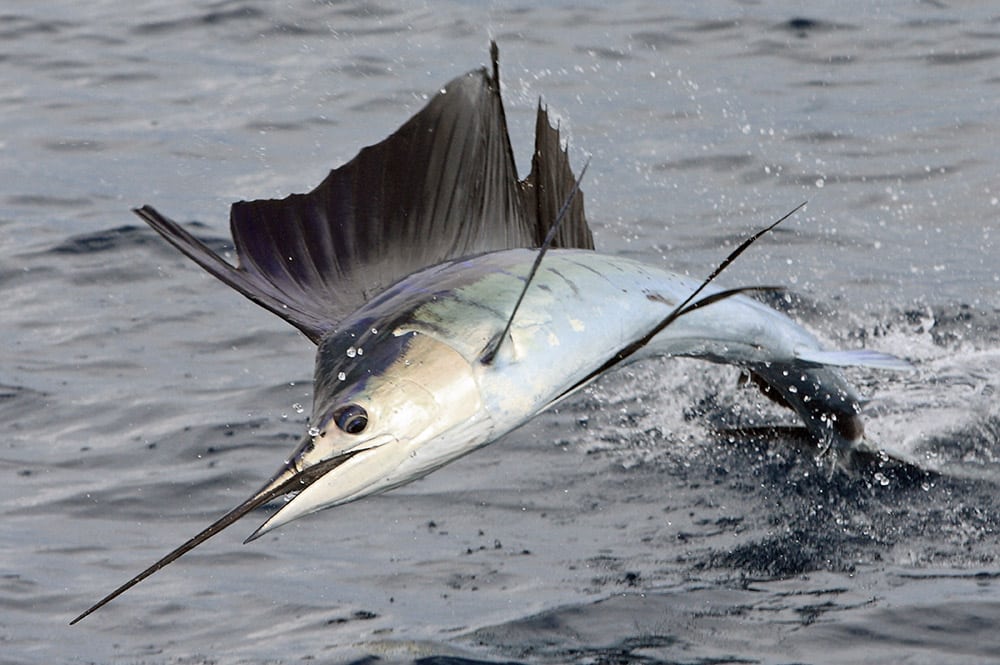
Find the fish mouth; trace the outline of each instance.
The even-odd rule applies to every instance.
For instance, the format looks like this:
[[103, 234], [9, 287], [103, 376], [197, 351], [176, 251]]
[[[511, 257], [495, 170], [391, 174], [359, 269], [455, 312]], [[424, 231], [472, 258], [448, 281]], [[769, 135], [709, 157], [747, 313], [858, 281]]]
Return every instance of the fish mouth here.
[[[234, 515], [232, 521], [236, 521], [245, 514], [278, 497], [292, 495], [289, 504], [317, 481], [331, 471], [356, 456], [373, 448], [373, 446], [352, 450], [339, 454], [300, 469], [300, 457], [298, 456], [288, 461], [267, 483], [245, 502], [252, 504], [238, 515]], [[249, 542], [257, 537], [260, 527], [244, 542]], [[221, 519], [244, 507], [243, 503]]]
[[[319, 487], [318, 482], [343, 465], [353, 463], [365, 468], [371, 466], [371, 459], [388, 444], [399, 443], [392, 435], [378, 435], [348, 450], [311, 463], [308, 458], [316, 453], [311, 436], [300, 445], [300, 452], [293, 456], [251, 499], [261, 497], [259, 506], [281, 496], [288, 496], [288, 501], [245, 539], [244, 544], [254, 541], [268, 532], [303, 516], [338, 503], [343, 503], [364, 490], [369, 483], [362, 481], [352, 485], [350, 477], [330, 478], [336, 489], [338, 481], [344, 485], [342, 489], [333, 490], [341, 497], [331, 502], [331, 487]], [[388, 467], [394, 466], [390, 461]]]

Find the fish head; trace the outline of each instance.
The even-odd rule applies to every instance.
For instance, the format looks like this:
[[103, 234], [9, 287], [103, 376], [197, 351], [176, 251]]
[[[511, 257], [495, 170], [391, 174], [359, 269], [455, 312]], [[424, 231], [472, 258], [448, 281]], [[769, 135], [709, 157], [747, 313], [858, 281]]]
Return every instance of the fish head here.
[[414, 328], [392, 327], [380, 334], [378, 328], [367, 324], [322, 338], [317, 357], [312, 425], [292, 455], [261, 489], [197, 534], [77, 616], [71, 623], [76, 623], [257, 508], [280, 496], [292, 497], [248, 538], [247, 542], [302, 516], [406, 483], [491, 440], [493, 425], [482, 403], [475, 363], [466, 359], [445, 340]]
[[438, 337], [405, 326], [382, 329], [367, 322], [330, 335], [319, 344], [314, 382], [314, 404], [309, 430], [289, 459], [261, 492], [299, 476], [301, 483], [289, 485], [292, 498], [251, 536], [250, 540], [302, 516], [404, 484], [435, 469], [489, 440], [492, 426], [481, 397], [475, 364]]

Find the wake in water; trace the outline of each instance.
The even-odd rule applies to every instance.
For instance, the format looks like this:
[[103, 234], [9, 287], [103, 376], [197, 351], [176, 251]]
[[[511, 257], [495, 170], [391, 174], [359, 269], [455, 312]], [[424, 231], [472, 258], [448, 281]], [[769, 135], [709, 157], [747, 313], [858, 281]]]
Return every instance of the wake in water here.
[[[876, 447], [924, 471], [957, 475], [971, 475], [1000, 482], [1000, 402], [995, 398], [1000, 389], [1000, 312], [984, 312], [962, 305], [863, 315], [872, 322], [855, 321], [843, 331], [828, 331], [832, 344], [848, 347], [878, 338], [878, 345], [914, 363], [917, 373], [886, 373], [857, 369], [849, 370], [850, 378], [870, 400], [865, 404], [866, 436]], [[710, 370], [686, 360], [670, 360], [631, 369], [620, 386], [612, 377], [591, 391], [588, 402], [580, 403], [581, 419], [605, 422], [604, 410], [618, 426], [606, 450], [619, 451], [628, 465], [631, 455], [669, 455], [671, 447], [655, 452], [638, 453], [628, 441], [655, 432], [674, 445], [697, 440], [710, 431], [724, 439], [735, 440], [742, 433], [782, 432], [809, 450], [818, 451], [784, 410], [759, 397], [755, 386], [748, 390], [738, 374], [717, 367]], [[794, 295], [772, 299], [771, 304], [786, 302], [791, 314], [815, 327], [831, 328], [828, 311]], [[708, 429], [698, 426], [702, 417], [711, 425]]]
[[[785, 411], [739, 384], [737, 372], [681, 360], [652, 361], [608, 377], [554, 415], [557, 446], [610, 464], [615, 471], [590, 495], [600, 511], [631, 503], [628, 533], [601, 559], [590, 559], [592, 590], [604, 590], [607, 600], [569, 606], [474, 632], [470, 639], [508, 655], [548, 663], [597, 659], [674, 663], [681, 652], [689, 660], [747, 662], [763, 659], [816, 661], [816, 650], [836, 645], [837, 663], [872, 657], [890, 662], [900, 653], [923, 649], [990, 659], [1000, 642], [981, 626], [994, 624], [1000, 605], [977, 597], [995, 580], [996, 536], [1000, 531], [1000, 408], [995, 397], [1000, 381], [1000, 315], [947, 306], [924, 310], [863, 313], [834, 343], [869, 336], [918, 365], [918, 374], [888, 375], [851, 370], [849, 378], [878, 396], [866, 406], [867, 434], [893, 455], [871, 455], [848, 471], [834, 468]], [[587, 636], [574, 650], [552, 636], [558, 632]], [[810, 318], [808, 302], [793, 298], [797, 317]]]

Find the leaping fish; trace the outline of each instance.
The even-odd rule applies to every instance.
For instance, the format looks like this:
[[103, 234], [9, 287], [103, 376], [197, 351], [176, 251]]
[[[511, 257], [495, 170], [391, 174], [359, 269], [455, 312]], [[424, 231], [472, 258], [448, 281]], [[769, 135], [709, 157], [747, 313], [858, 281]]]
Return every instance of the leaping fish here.
[[[905, 360], [871, 350], [831, 351], [789, 317], [744, 295], [622, 257], [596, 253], [566, 149], [542, 104], [538, 104], [531, 172], [518, 180], [501, 99], [496, 47], [492, 45], [492, 65], [455, 78], [393, 134], [335, 170], [313, 191], [277, 200], [238, 202], [231, 208], [231, 229], [239, 264], [232, 265], [174, 221], [147, 206], [134, 211], [170, 243], [228, 286], [289, 322], [318, 346], [310, 426], [291, 455], [256, 493], [201, 532], [74, 618], [77, 622], [253, 510], [281, 496], [292, 495], [246, 542], [305, 515], [407, 484], [505, 435], [613, 368], [650, 356], [685, 356], [739, 366], [774, 399], [797, 412], [814, 440], [847, 452], [864, 444], [859, 395], [836, 368], [853, 365], [908, 370]], [[547, 235], [546, 256], [533, 269]]]

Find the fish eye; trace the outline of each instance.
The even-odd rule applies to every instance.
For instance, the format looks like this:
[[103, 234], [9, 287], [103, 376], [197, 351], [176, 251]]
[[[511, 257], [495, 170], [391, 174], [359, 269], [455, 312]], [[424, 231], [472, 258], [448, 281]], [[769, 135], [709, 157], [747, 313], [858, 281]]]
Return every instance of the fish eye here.
[[333, 419], [339, 429], [349, 434], [359, 434], [367, 427], [368, 421], [368, 415], [366, 410], [358, 404], [348, 404], [337, 409], [333, 415]]

